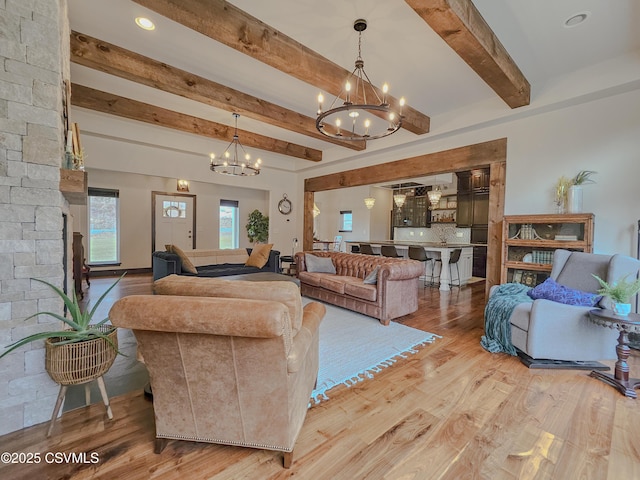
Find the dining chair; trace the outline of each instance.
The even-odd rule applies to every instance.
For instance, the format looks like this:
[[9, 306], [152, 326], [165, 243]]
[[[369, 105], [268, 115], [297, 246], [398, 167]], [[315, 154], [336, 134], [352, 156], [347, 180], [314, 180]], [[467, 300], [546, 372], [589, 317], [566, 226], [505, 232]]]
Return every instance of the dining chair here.
[[403, 256], [399, 254], [398, 253], [394, 245], [382, 245], [381, 248], [381, 252], [382, 256], [396, 258], [403, 258]]
[[[461, 248], [457, 248], [452, 250], [449, 261], [450, 285], [460, 287], [461, 285], [460, 278], [459, 267], [458, 263], [460, 259], [462, 250]], [[457, 284], [454, 284], [453, 280], [452, 271], [452, 265], [455, 265], [457, 273]], [[441, 258], [435, 259], [434, 270], [435, 270], [436, 265], [440, 264], [440, 272], [442, 268], [442, 262]]]
[[[424, 283], [423, 281], [424, 288], [428, 285], [431, 286], [435, 285], [434, 278], [435, 261], [435, 257], [430, 257], [422, 246], [409, 246], [408, 255], [409, 258], [415, 260], [425, 263]], [[431, 267], [431, 273], [429, 282], [427, 282], [427, 267], [429, 264]]]
[[378, 256], [380, 254], [375, 253], [372, 248], [370, 244], [360, 244], [360, 252], [361, 254]]

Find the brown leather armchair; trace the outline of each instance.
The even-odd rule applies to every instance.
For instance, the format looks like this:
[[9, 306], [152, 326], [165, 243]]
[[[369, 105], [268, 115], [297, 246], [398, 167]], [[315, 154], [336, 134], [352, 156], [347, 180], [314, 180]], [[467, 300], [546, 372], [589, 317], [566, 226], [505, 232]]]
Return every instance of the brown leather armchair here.
[[113, 325], [132, 329], [149, 372], [153, 395], [156, 429], [156, 453], [160, 453], [169, 439], [187, 440], [250, 447], [284, 452], [284, 466], [288, 468], [292, 463], [294, 445], [302, 426], [317, 376], [319, 359], [319, 325], [325, 314], [325, 306], [314, 301], [303, 308], [298, 287], [292, 282], [248, 282], [217, 279], [170, 276], [155, 282], [156, 295], [128, 296], [116, 302], [109, 313]]

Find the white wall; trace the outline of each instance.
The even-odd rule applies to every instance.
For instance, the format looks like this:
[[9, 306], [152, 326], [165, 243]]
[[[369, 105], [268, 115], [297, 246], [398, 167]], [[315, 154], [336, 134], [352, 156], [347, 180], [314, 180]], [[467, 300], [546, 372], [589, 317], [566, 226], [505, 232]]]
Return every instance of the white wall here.
[[[292, 237], [302, 238], [301, 202], [296, 184], [297, 174], [264, 167], [259, 176], [240, 178], [220, 175], [210, 171], [207, 157], [179, 150], [173, 150], [145, 143], [119, 141], [109, 137], [85, 134], [82, 138], [87, 157], [86, 163], [90, 187], [114, 188], [120, 190], [121, 234], [121, 268], [148, 268], [151, 264], [151, 191], [176, 192], [177, 178], [190, 180], [190, 193], [196, 195], [197, 209], [197, 248], [218, 248], [218, 208], [220, 198], [240, 201], [240, 246], [249, 246], [245, 227], [248, 214], [256, 208], [270, 218], [269, 242], [274, 243], [274, 249], [290, 254]], [[285, 192], [292, 202], [294, 211], [286, 217], [278, 212], [277, 205]], [[86, 235], [86, 209], [74, 209], [74, 217], [81, 219], [81, 231]]]
[[[582, 170], [594, 170], [599, 173], [593, 177], [598, 183], [584, 187], [584, 210], [596, 214], [594, 249], [595, 253], [621, 253], [636, 257], [636, 225], [640, 216], [640, 191], [638, 184], [640, 171], [640, 91], [633, 90], [554, 110], [541, 109], [527, 116], [499, 122], [490, 126], [466, 129], [461, 133], [425, 139], [395, 150], [392, 154], [388, 152], [357, 156], [354, 160], [341, 162], [341, 171], [402, 159], [421, 154], [436, 152], [504, 137], [508, 139], [505, 214], [554, 213], [553, 196], [555, 182], [561, 175], [572, 176]], [[309, 178], [335, 172], [334, 165], [305, 172], [302, 177]]]
[[392, 190], [375, 187], [369, 187], [369, 196], [375, 198], [376, 202], [374, 206], [370, 211], [370, 240], [381, 240], [388, 239], [390, 235], [391, 216], [391, 212], [393, 208], [393, 194]]
[[[389, 237], [390, 212], [391, 208], [391, 191], [375, 187], [364, 186], [342, 189], [338, 191], [320, 192], [316, 193], [314, 197], [317, 205], [321, 212], [315, 219], [316, 233], [320, 240], [332, 240], [335, 235], [343, 235], [343, 241], [364, 241], [372, 239], [385, 239]], [[340, 211], [351, 210], [353, 215], [353, 232], [339, 232], [341, 225]], [[368, 210], [363, 199], [370, 196], [377, 199], [373, 209]]]
[[[172, 193], [176, 193], [176, 179], [163, 177], [90, 169], [88, 173], [90, 187], [119, 189], [120, 217], [121, 269], [151, 268], [152, 240], [152, 191]], [[218, 211], [221, 199], [239, 201], [240, 233], [240, 247], [252, 246], [247, 237], [245, 226], [248, 215], [256, 208], [267, 215], [269, 204], [268, 192], [264, 191], [198, 182], [190, 182], [190, 193], [196, 197], [196, 248], [219, 249], [219, 218]], [[74, 217], [80, 220], [80, 232], [84, 235], [85, 249], [87, 245], [87, 206], [73, 206]], [[96, 270], [107, 269], [95, 267]], [[155, 248], [162, 249], [162, 245]]]

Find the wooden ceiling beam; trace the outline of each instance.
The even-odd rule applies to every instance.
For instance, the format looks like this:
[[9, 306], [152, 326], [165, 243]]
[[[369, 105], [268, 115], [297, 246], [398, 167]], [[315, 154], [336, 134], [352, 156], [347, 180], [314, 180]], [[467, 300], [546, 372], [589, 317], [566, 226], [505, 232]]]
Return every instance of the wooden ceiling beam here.
[[75, 63], [193, 100], [228, 111], [239, 113], [248, 117], [320, 140], [356, 150], [364, 150], [366, 146], [365, 142], [348, 142], [331, 139], [319, 133], [315, 127], [315, 119], [241, 92], [188, 72], [81, 33], [73, 31], [70, 38], [71, 61]]
[[389, 182], [423, 176], [467, 170], [474, 168], [489, 166], [493, 163], [506, 160], [506, 153], [507, 139], [503, 138], [476, 144], [470, 145], [439, 152], [420, 155], [404, 159], [345, 171], [306, 179], [304, 185], [304, 192], [314, 192]]
[[[345, 80], [351, 72], [334, 63], [279, 31], [236, 7], [224, 0], [133, 0], [137, 3], [168, 18], [294, 77], [338, 97], [342, 90]], [[420, 135], [429, 132], [430, 120], [428, 116], [406, 105], [403, 108], [403, 128]], [[398, 100], [392, 97], [388, 97], [390, 104], [397, 104]], [[313, 98], [309, 103], [315, 105]], [[383, 94], [378, 90], [381, 99]]]
[[530, 84], [487, 23], [470, 0], [405, 0], [416, 12], [512, 109], [530, 104]]
[[[72, 105], [147, 123], [207, 137], [231, 142], [234, 134], [234, 127], [166, 109], [77, 84], [72, 84], [72, 90], [71, 101]], [[279, 140], [242, 130], [237, 130], [243, 146], [317, 162], [322, 160], [322, 151]]]

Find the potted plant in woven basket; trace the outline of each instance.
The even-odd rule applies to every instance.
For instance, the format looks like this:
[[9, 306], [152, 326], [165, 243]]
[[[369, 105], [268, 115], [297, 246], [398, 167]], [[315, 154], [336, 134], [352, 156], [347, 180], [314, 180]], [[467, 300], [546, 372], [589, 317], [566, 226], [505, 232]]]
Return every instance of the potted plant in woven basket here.
[[24, 320], [28, 320], [40, 315], [49, 315], [63, 322], [69, 329], [36, 333], [7, 346], [7, 350], [0, 355], [1, 358], [20, 347], [34, 341], [45, 340], [45, 366], [48, 373], [53, 380], [61, 385], [73, 385], [85, 383], [106, 373], [113, 363], [118, 353], [117, 328], [111, 325], [107, 325], [108, 317], [93, 324], [93, 316], [102, 302], [124, 275], [109, 287], [90, 310], [82, 311], [74, 291], [71, 298], [57, 287], [43, 280], [33, 279], [49, 286], [61, 297], [68, 311], [68, 317], [52, 312], [38, 312]]

